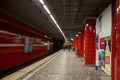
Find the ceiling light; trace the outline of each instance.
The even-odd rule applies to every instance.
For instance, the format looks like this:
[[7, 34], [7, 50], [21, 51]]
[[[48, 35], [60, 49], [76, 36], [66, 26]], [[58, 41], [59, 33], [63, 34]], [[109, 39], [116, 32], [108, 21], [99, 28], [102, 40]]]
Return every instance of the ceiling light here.
[[67, 40], [67, 39], [64, 34], [60, 27], [57, 23], [53, 16], [51, 14], [48, 8], [45, 4], [43, 0], [39, 0], [39, 1], [43, 6], [50, 17], [55, 24], [62, 34], [65, 40]]
[[53, 20], [56, 25], [57, 23], [52, 15], [50, 15], [51, 19]]
[[73, 41], [73, 38], [70, 39]]
[[58, 28], [62, 34], [65, 40], [67, 40], [63, 32], [59, 26], [56, 21], [52, 15], [50, 15], [51, 18]]
[[51, 14], [49, 10], [46, 5], [43, 5], [43, 6], [49, 15], [50, 14]]
[[117, 8], [117, 13], [119, 10], [119, 8]]
[[46, 34], [45, 37], [47, 38]]
[[85, 25], [88, 26], [88, 24]]
[[43, 0], [39, 0], [41, 4], [44, 4], [44, 1]]
[[75, 36], [78, 37], [78, 35]]

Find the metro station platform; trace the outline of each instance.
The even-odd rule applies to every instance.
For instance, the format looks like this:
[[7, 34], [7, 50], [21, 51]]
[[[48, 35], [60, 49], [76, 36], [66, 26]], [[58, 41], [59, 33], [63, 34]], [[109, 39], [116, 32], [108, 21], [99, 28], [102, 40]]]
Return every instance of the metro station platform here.
[[111, 80], [110, 77], [111, 76], [106, 75], [101, 69], [97, 70], [95, 70], [95, 66], [87, 65], [84, 64], [84, 57], [78, 57], [73, 51], [69, 52], [67, 50], [63, 51], [65, 50], [61, 50], [57, 52], [39, 61], [32, 64], [31, 65], [24, 68], [5, 77], [1, 79], [0, 80]]

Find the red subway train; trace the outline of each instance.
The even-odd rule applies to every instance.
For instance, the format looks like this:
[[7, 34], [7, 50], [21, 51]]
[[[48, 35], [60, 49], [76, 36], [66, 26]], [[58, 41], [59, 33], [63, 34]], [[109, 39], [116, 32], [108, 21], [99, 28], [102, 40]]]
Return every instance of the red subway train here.
[[15, 19], [5, 14], [1, 13], [0, 14], [0, 71], [3, 71], [10, 68], [18, 65], [29, 61], [44, 55], [49, 53], [53, 52], [54, 44], [53, 39], [42, 33], [41, 33], [35, 29], [30, 26]]

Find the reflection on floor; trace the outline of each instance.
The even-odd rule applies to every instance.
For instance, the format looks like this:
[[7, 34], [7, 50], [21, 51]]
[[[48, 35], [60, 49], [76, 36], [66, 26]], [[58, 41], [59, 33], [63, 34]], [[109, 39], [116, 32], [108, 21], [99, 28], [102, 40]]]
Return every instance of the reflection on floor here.
[[24, 79], [20, 78], [17, 80], [111, 80], [109, 75], [108, 77], [103, 71], [99, 69], [100, 70], [95, 70], [95, 67], [87, 65], [84, 64], [84, 57], [79, 57], [76, 55], [75, 54], [75, 53], [71, 51], [71, 52], [61, 50], [61, 51], [58, 52], [59, 55], [54, 58], [53, 60], [49, 61], [50, 62], [44, 65], [44, 66], [39, 69], [38, 69], [27, 76], [27, 78], [24, 77]]

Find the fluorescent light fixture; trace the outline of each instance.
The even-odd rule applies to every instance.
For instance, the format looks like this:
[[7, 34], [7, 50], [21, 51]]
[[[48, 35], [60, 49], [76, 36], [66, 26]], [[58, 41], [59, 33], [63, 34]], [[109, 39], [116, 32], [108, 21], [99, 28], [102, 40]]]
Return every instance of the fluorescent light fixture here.
[[117, 13], [119, 10], [119, 8], [117, 8]]
[[39, 0], [40, 3], [43, 4], [44, 4], [44, 1], [43, 0]]
[[46, 43], [44, 43], [44, 45], [49, 45]]
[[73, 41], [73, 38], [70, 39]]
[[88, 26], [88, 24], [85, 25]]
[[57, 23], [52, 15], [50, 15], [51, 19], [53, 20], [56, 25], [57, 25]]
[[81, 33], [80, 31], [79, 33]]
[[78, 37], [78, 35], [75, 36]]
[[64, 34], [60, 27], [57, 23], [53, 16], [52, 17], [51, 13], [48, 8], [45, 4], [43, 0], [39, 0], [39, 1], [43, 6], [46, 11], [52, 20], [55, 24], [62, 34], [65, 40], [67, 40], [67, 39]]
[[51, 14], [49, 10], [46, 5], [43, 5], [43, 6], [49, 15], [50, 14]]
[[58, 28], [62, 34], [65, 40], [67, 40], [64, 34], [59, 25], [58, 25], [56, 21], [52, 15], [50, 15], [51, 18]]
[[47, 38], [46, 34], [45, 37]]

